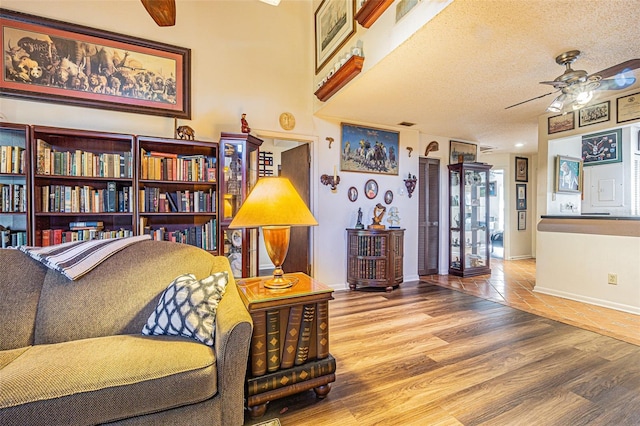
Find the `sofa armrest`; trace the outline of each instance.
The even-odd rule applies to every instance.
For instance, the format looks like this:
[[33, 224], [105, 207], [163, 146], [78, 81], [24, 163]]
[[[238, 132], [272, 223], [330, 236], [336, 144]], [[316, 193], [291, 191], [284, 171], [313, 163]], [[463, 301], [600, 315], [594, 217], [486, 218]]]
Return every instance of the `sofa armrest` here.
[[226, 292], [218, 307], [216, 320], [215, 343], [217, 362], [218, 388], [222, 402], [222, 425], [242, 425], [244, 421], [244, 400], [245, 378], [248, 362], [248, 357], [253, 325], [251, 318], [240, 297], [234, 280], [231, 275]]

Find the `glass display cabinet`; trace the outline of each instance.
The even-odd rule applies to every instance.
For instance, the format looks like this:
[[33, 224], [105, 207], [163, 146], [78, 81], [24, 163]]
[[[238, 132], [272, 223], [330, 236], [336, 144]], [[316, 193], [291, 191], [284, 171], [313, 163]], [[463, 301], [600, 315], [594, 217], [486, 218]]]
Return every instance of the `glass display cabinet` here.
[[259, 242], [259, 229], [227, 229], [229, 225], [239, 210], [242, 204], [257, 181], [259, 169], [259, 148], [263, 141], [255, 136], [243, 133], [238, 134], [222, 132], [219, 143], [220, 151], [220, 178], [220, 206], [219, 210], [221, 238], [220, 245], [229, 259], [234, 278], [249, 277], [254, 277], [258, 275], [259, 262], [258, 258]]
[[484, 163], [460, 163], [449, 165], [450, 204], [449, 209], [449, 274], [463, 277], [490, 274], [489, 226], [489, 174], [492, 166]]

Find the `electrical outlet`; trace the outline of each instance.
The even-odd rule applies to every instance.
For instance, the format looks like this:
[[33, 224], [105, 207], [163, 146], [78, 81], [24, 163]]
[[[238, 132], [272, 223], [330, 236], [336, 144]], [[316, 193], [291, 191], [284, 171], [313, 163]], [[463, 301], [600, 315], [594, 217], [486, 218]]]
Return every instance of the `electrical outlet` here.
[[608, 284], [613, 285], [617, 285], [617, 279], [618, 277], [616, 273], [608, 273]]

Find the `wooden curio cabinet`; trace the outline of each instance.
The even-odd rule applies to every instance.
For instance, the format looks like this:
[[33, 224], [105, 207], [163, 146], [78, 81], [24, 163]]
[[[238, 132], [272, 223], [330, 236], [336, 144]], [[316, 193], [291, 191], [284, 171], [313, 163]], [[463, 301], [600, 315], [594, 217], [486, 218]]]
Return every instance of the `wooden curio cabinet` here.
[[0, 248], [21, 246], [30, 244], [30, 218], [28, 214], [29, 209], [30, 189], [29, 157], [30, 153], [28, 141], [28, 127], [24, 125], [17, 125], [6, 123], [0, 123]]
[[386, 291], [390, 291], [403, 282], [403, 251], [404, 229], [386, 229], [382, 230], [347, 229], [348, 274], [347, 279], [350, 289], [354, 290], [358, 287], [385, 287]]
[[490, 274], [489, 225], [489, 174], [492, 166], [484, 163], [459, 163], [449, 165], [449, 185], [450, 191], [449, 214], [449, 274], [463, 277]]
[[258, 257], [259, 243], [259, 229], [227, 229], [229, 225], [239, 210], [246, 197], [257, 182], [259, 166], [259, 148], [263, 141], [255, 136], [243, 133], [238, 134], [222, 132], [219, 143], [220, 151], [219, 183], [220, 199], [219, 213], [221, 241], [220, 246], [223, 254], [229, 258], [234, 278], [258, 276], [259, 261]]

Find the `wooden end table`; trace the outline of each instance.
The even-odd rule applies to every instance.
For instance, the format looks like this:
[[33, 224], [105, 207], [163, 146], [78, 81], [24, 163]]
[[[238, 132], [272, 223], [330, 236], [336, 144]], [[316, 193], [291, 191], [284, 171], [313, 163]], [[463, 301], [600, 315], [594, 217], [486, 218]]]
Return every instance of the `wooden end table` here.
[[330, 392], [330, 383], [335, 381], [335, 360], [329, 353], [328, 301], [333, 299], [333, 289], [302, 273], [286, 274], [298, 278], [298, 282], [291, 288], [279, 290], [266, 289], [263, 284], [264, 277], [241, 279], [236, 282], [242, 299], [254, 322], [246, 382], [246, 402], [252, 418], [262, 417], [269, 401], [311, 389], [315, 391], [317, 397], [322, 399]]

